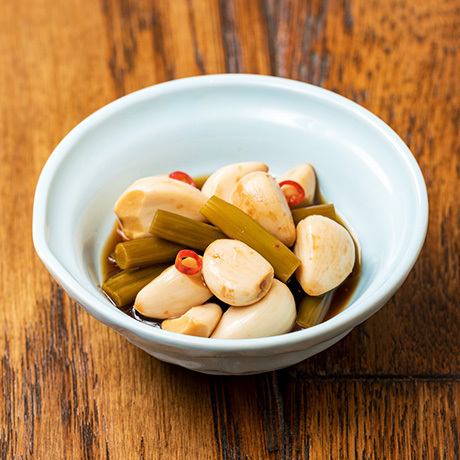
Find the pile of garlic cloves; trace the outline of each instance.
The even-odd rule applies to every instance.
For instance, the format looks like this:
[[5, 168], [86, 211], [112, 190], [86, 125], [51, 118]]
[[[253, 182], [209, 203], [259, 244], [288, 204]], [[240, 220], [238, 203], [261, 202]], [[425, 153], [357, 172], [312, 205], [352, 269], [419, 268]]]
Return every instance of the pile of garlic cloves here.
[[[152, 238], [151, 221], [157, 211], [165, 211], [204, 224], [211, 224], [202, 210], [211, 197], [217, 197], [242, 211], [273, 237], [292, 252], [297, 263], [293, 270], [295, 278], [307, 296], [321, 296], [337, 288], [351, 273], [356, 262], [355, 242], [346, 228], [332, 218], [313, 213], [303, 218], [296, 218], [295, 209], [308, 209], [313, 205], [317, 188], [315, 171], [310, 164], [303, 164], [293, 168], [276, 178], [270, 174], [268, 166], [261, 162], [243, 162], [222, 167], [209, 176], [200, 191], [186, 173], [148, 177], [137, 180], [120, 196], [114, 208], [121, 231], [127, 240]], [[297, 310], [295, 298], [285, 281], [278, 278], [276, 269], [262, 253], [241, 239], [232, 238], [224, 227], [220, 227], [223, 237], [216, 239], [200, 250], [195, 246], [179, 252], [175, 261], [138, 291], [132, 307], [142, 315], [159, 321], [163, 330], [182, 334], [223, 339], [259, 338], [292, 332], [296, 322]], [[179, 178], [181, 174], [188, 177], [186, 181]]]

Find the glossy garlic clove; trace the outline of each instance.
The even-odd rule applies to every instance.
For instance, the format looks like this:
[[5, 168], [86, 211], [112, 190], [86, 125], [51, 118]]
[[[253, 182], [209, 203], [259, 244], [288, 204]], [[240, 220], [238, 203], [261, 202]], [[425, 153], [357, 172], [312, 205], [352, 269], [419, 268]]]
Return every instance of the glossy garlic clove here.
[[215, 195], [229, 202], [232, 193], [238, 181], [247, 174], [256, 171], [262, 171], [267, 172], [269, 167], [265, 164], [260, 162], [245, 162], [241, 163], [237, 163], [225, 166], [219, 169], [208, 177], [201, 190], [208, 198]]
[[245, 306], [256, 302], [265, 296], [271, 286], [275, 272], [268, 261], [257, 252], [241, 241], [229, 239], [219, 239], [210, 244], [203, 255], [203, 276], [207, 286], [216, 297], [228, 304], [234, 306]]
[[222, 315], [222, 310], [219, 305], [212, 303], [208, 303], [197, 307], [193, 307], [181, 316], [173, 319], [165, 320], [161, 323], [161, 328], [168, 331], [182, 334], [203, 337], [209, 337], [212, 333], [217, 325]]
[[353, 269], [355, 261], [355, 249], [353, 240], [348, 231], [342, 226], [329, 218], [318, 215], [313, 215], [301, 220], [297, 226], [297, 237], [294, 252], [301, 261], [301, 265], [296, 272], [297, 279], [306, 293], [312, 296], [316, 296], [326, 293], [339, 285], [346, 279]]
[[223, 315], [211, 338], [231, 339], [252, 338], [272, 336], [286, 333], [291, 331], [294, 325], [296, 316], [296, 310], [294, 298], [289, 288], [283, 283], [275, 279], [268, 293], [263, 299], [252, 305], [245, 307], [230, 307]]
[[241, 209], [256, 221], [269, 232], [276, 237], [287, 246], [292, 246], [295, 240], [296, 233], [292, 215], [284, 195], [275, 179], [267, 173], [263, 172], [254, 172], [248, 174], [238, 181], [231, 198], [231, 203]]
[[144, 287], [137, 295], [135, 300], [134, 307], [138, 312], [147, 317], [158, 319], [162, 319], [173, 318], [181, 315], [191, 308], [204, 303], [213, 295], [204, 283], [200, 273], [193, 275], [187, 275], [180, 272], [173, 266], [166, 269], [156, 278]]
[[309, 205], [313, 203], [315, 197], [316, 187], [316, 177], [314, 169], [310, 164], [301, 164], [291, 169], [281, 176], [278, 180], [280, 182], [287, 180], [291, 180], [299, 183], [302, 187], [305, 193], [305, 198], [302, 204], [305, 205]]
[[169, 211], [199, 221], [204, 221], [203, 217], [199, 211], [208, 198], [197, 189], [184, 182], [172, 179], [166, 176], [154, 176], [137, 180], [123, 193], [116, 203], [114, 209], [125, 235], [131, 239], [149, 236], [149, 227], [153, 217], [158, 209]]

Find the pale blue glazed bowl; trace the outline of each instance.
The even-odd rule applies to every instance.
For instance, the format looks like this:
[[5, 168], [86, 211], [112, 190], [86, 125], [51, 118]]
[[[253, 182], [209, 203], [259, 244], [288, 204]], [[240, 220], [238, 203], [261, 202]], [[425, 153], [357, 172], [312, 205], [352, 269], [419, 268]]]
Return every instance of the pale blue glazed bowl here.
[[[52, 275], [68, 294], [92, 315], [124, 336], [131, 342], [159, 359], [202, 372], [218, 374], [246, 374], [264, 372], [295, 364], [329, 347], [382, 307], [401, 285], [416, 261], [426, 235], [428, 215], [427, 192], [421, 172], [409, 149], [390, 127], [362, 107], [336, 94], [314, 86], [281, 78], [251, 75], [213, 75], [178, 80], [143, 89], [120, 99], [100, 109], [75, 127], [55, 149], [43, 169], [36, 189], [33, 217], [33, 237], [36, 251]], [[361, 246], [363, 267], [361, 279], [348, 307], [334, 318], [312, 328], [278, 336], [255, 339], [223, 340], [201, 338], [171, 333], [139, 322], [114, 307], [98, 289], [101, 249], [114, 223], [113, 204], [125, 188], [137, 178], [180, 169], [195, 175], [208, 173], [225, 164], [258, 159], [267, 163], [275, 175], [301, 162], [310, 162], [315, 166], [323, 194], [333, 203], [351, 227]]]

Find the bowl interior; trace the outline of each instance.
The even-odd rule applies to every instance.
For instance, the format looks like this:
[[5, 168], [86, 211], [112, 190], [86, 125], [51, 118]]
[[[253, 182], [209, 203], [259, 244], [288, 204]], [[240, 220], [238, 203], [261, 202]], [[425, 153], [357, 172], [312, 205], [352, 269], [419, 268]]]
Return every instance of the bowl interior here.
[[57, 152], [65, 157], [55, 160], [57, 171], [53, 176], [46, 199], [46, 236], [48, 248], [78, 283], [82, 287], [105, 303], [107, 309], [115, 309], [98, 290], [101, 249], [114, 221], [113, 204], [126, 187], [137, 178], [180, 169], [194, 175], [210, 173], [220, 166], [237, 161], [258, 160], [266, 162], [275, 176], [300, 162], [311, 162], [316, 169], [322, 193], [328, 201], [333, 202], [358, 239], [361, 246], [363, 273], [348, 309], [353, 309], [353, 300], [371, 294], [390, 276], [410, 240], [415, 210], [420, 206], [420, 198], [412, 185], [416, 181], [404, 155], [395, 154], [394, 139], [385, 135], [381, 125], [369, 121], [369, 114], [339, 97], [306, 85], [287, 87], [269, 79], [260, 84], [244, 80], [234, 82], [224, 79], [205, 84], [170, 84], [144, 90], [107, 107], [86, 120], [63, 141]]

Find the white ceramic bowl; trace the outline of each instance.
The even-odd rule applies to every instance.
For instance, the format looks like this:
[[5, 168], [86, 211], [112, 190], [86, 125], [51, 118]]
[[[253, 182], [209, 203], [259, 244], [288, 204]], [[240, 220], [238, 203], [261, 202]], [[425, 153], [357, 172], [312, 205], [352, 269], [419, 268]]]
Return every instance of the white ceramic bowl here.
[[[36, 189], [33, 217], [33, 237], [36, 251], [52, 275], [68, 294], [94, 316], [123, 335], [131, 342], [159, 359], [202, 372], [217, 374], [251, 374], [282, 368], [301, 361], [329, 347], [382, 307], [401, 285], [416, 261], [426, 235], [428, 212], [427, 194], [422, 174], [412, 154], [396, 133], [378, 118], [358, 105], [336, 94], [314, 86], [279, 78], [251, 75], [214, 75], [177, 80], [144, 89], [124, 97], [100, 109], [75, 127], [56, 148], [43, 169]], [[310, 162], [315, 166], [323, 194], [347, 220], [360, 242], [363, 265], [362, 277], [348, 307], [334, 318], [312, 328], [279, 336], [255, 339], [225, 340], [198, 338], [166, 332], [137, 321], [112, 306], [98, 288], [101, 249], [114, 221], [113, 204], [122, 191], [137, 178], [181, 169], [193, 175], [209, 173], [226, 163], [258, 159], [270, 165], [272, 173], [277, 174], [301, 162]]]

